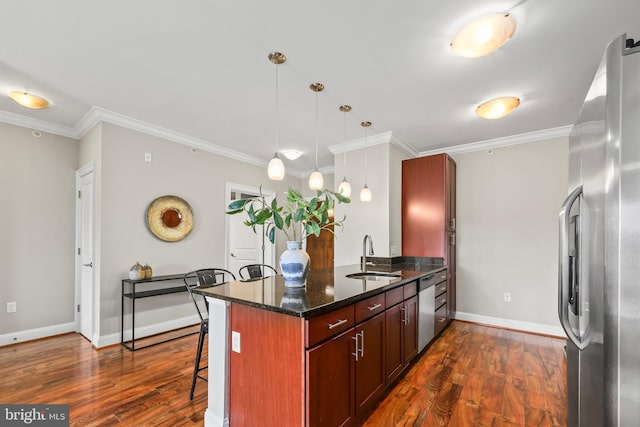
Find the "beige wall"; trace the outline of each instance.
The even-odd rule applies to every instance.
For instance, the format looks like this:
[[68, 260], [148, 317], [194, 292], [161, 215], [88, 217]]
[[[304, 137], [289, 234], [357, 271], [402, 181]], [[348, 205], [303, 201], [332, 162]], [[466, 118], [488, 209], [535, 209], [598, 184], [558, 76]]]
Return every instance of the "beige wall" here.
[[401, 161], [409, 157], [393, 145], [387, 143], [368, 147], [366, 178], [373, 199], [369, 202], [361, 202], [359, 196], [365, 181], [364, 148], [347, 152], [347, 168], [345, 173], [343, 153], [335, 155], [335, 183], [336, 189], [346, 174], [352, 189], [350, 205], [341, 205], [336, 208], [336, 217], [347, 216], [342, 233], [338, 233], [335, 243], [335, 266], [359, 264], [362, 253], [362, 244], [364, 236], [369, 233], [372, 237], [376, 256], [386, 257], [391, 255], [391, 246], [395, 246], [399, 254], [401, 250]]
[[[75, 172], [78, 160], [78, 144], [75, 140], [45, 133], [39, 138], [33, 137], [31, 129], [0, 123], [0, 193], [3, 201], [0, 216], [0, 335], [55, 325], [67, 324], [74, 321], [75, 199]], [[17, 302], [17, 311], [9, 315], [6, 311], [6, 302]]]
[[[457, 284], [457, 311], [463, 315], [468, 314], [557, 326], [557, 282], [558, 212], [567, 192], [568, 162], [568, 138], [556, 139], [495, 149], [492, 155], [482, 151], [453, 156], [457, 164], [457, 247], [458, 251]], [[504, 302], [504, 296], [507, 292], [511, 294], [511, 303]]]
[[[225, 182], [257, 187], [263, 184], [266, 189], [281, 194], [290, 186], [299, 186], [300, 178], [289, 177], [278, 183], [268, 180], [265, 169], [203, 151], [192, 152], [191, 148], [110, 124], [102, 124], [102, 131], [101, 270], [100, 277], [101, 317], [100, 336], [108, 336], [118, 332], [120, 327], [120, 299], [121, 279], [126, 277], [128, 269], [137, 261], [150, 263], [154, 270], [154, 275], [175, 274], [202, 267], [225, 265]], [[148, 231], [145, 221], [145, 211], [151, 201], [162, 195], [177, 195], [189, 202], [193, 209], [194, 228], [191, 234], [182, 241], [170, 243], [159, 240]], [[177, 294], [139, 301], [136, 322], [139, 326], [194, 314], [185, 294]], [[151, 152], [153, 161], [149, 164], [144, 161], [144, 152]], [[279, 239], [276, 254], [276, 258], [284, 247], [284, 239]]]

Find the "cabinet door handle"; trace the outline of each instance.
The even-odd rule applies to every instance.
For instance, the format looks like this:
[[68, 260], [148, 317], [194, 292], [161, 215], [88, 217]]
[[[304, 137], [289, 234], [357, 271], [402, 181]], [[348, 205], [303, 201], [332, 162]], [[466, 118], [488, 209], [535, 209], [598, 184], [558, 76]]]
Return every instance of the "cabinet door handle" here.
[[444, 299], [441, 299], [440, 302], [441, 304], [446, 302], [448, 300]]
[[360, 350], [360, 357], [364, 358], [364, 331], [363, 329], [360, 333], [361, 340], [360, 345], [359, 352]]
[[446, 289], [446, 284], [445, 286], [441, 286], [439, 290], [441, 291], [445, 291]]
[[328, 327], [330, 330], [342, 325], [348, 322], [347, 321], [346, 319], [345, 319], [343, 319], [333, 324], [329, 324]]
[[359, 352], [358, 339], [359, 334], [357, 332], [352, 338], [355, 342], [355, 352], [351, 354], [355, 356], [355, 362], [358, 362], [358, 356]]
[[455, 239], [455, 235], [453, 232], [450, 236], [450, 244], [451, 246], [455, 246], [456, 242]]
[[378, 303], [372, 306], [369, 306], [368, 309], [369, 311], [373, 311], [383, 306], [381, 305], [383, 304]]
[[408, 308], [405, 308], [405, 319], [406, 317], [405, 325], [408, 325], [410, 322], [409, 312]]
[[439, 323], [444, 323], [446, 320], [446, 318], [441, 318], [439, 319], [438, 320]]
[[400, 309], [402, 313], [402, 320], [401, 320], [404, 325], [408, 324], [407, 323], [406, 308], [404, 306], [400, 308]]

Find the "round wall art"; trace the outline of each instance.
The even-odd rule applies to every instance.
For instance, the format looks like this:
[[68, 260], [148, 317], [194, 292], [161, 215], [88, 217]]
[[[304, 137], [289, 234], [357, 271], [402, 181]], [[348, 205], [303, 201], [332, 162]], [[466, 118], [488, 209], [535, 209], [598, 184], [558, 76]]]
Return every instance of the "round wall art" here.
[[156, 198], [149, 205], [146, 212], [146, 218], [147, 224], [151, 232], [158, 238], [164, 241], [173, 242], [180, 241], [190, 234], [193, 228], [193, 215], [191, 206], [182, 198], [170, 195]]

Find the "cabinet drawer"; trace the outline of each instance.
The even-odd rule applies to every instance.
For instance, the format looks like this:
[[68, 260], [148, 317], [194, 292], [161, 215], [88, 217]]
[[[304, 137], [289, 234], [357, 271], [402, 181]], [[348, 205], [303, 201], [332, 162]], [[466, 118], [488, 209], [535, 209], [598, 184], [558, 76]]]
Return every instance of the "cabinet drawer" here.
[[391, 290], [390, 290], [385, 293], [386, 303], [386, 307], [391, 307], [403, 301], [404, 299], [404, 291], [402, 286], [400, 286]]
[[305, 343], [307, 348], [312, 346], [330, 337], [338, 334], [354, 326], [354, 305], [348, 306], [314, 318], [305, 321]]
[[435, 292], [434, 292], [436, 297], [447, 291], [447, 282], [445, 281], [435, 285]]
[[447, 322], [447, 307], [445, 303], [444, 305], [435, 311], [434, 333], [437, 334], [446, 326]]
[[355, 307], [355, 322], [356, 324], [366, 319], [384, 311], [386, 307], [385, 304], [385, 294], [384, 293], [377, 295], [358, 302], [354, 305]]
[[407, 299], [412, 297], [413, 296], [417, 295], [417, 290], [418, 282], [416, 281], [417, 282], [412, 282], [407, 284], [403, 286], [403, 295], [404, 299]]
[[445, 292], [435, 297], [435, 305], [436, 309], [439, 309], [441, 306], [446, 305], [447, 299], [447, 293]]

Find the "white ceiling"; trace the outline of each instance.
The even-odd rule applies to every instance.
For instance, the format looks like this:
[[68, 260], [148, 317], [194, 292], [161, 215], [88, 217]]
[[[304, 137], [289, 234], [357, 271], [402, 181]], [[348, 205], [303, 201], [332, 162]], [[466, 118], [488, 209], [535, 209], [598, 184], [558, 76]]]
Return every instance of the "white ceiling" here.
[[[249, 156], [256, 164], [271, 159], [275, 148], [275, 66], [267, 60], [268, 53], [277, 49], [289, 58], [279, 69], [280, 149], [295, 148], [305, 153], [298, 161], [284, 161], [290, 171], [302, 172], [314, 169], [315, 95], [308, 87], [311, 82], [321, 81], [327, 87], [319, 96], [319, 167], [332, 167], [334, 158], [327, 147], [343, 142], [343, 115], [337, 106], [347, 103], [354, 108], [347, 116], [346, 141], [363, 138], [362, 119], [373, 122], [369, 135], [393, 132], [394, 137], [420, 152], [570, 125], [575, 119], [607, 43], [626, 32], [630, 38], [640, 39], [640, 0], [516, 0], [508, 1], [330, 0], [314, 2], [295, 0], [244, 1], [94, 0], [2, 0], [0, 35], [0, 120], [32, 125], [72, 134], [82, 131], [82, 118], [93, 109], [92, 115], [151, 127], [199, 146]], [[449, 47], [450, 39], [465, 22], [491, 12], [511, 12], [518, 24], [514, 38], [493, 54], [472, 60], [454, 56]], [[476, 104], [500, 95], [521, 96], [522, 106], [503, 120], [484, 120], [474, 115]], [[47, 110], [29, 110], [14, 103], [5, 94], [15, 88], [41, 94], [55, 103]]]

